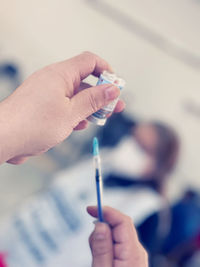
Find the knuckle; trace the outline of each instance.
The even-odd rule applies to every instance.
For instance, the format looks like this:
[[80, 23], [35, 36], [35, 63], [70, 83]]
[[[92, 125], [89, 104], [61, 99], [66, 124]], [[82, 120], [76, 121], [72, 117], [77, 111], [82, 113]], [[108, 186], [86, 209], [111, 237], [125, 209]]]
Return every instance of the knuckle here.
[[91, 57], [96, 57], [96, 55], [90, 51], [83, 51], [82, 55], [83, 54]]
[[108, 245], [104, 242], [97, 242], [93, 240], [92, 241], [92, 245], [91, 247], [93, 256], [102, 256], [110, 252], [110, 249]]
[[52, 73], [51, 74], [56, 72], [58, 63], [53, 63], [49, 65], [44, 67], [42, 70], [43, 71], [48, 73]]
[[85, 51], [81, 54], [85, 57], [85, 59], [90, 61], [92, 67], [94, 68], [95, 66], [95, 64], [98, 60], [99, 58], [100, 57], [95, 54], [89, 51]]
[[89, 94], [89, 101], [92, 111], [94, 112], [98, 110], [98, 107], [97, 102], [94, 96], [90, 91]]
[[118, 258], [122, 260], [126, 260], [129, 259], [130, 255], [130, 248], [128, 247], [123, 247], [123, 248], [119, 246], [120, 247], [116, 247], [115, 253], [118, 257]]

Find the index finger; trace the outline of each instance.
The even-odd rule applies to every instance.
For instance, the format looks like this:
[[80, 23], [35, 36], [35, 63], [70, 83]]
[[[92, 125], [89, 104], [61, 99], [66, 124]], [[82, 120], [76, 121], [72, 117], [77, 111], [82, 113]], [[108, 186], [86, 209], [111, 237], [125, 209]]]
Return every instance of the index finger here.
[[[106, 206], [103, 207], [103, 212], [104, 218], [107, 223], [109, 223], [110, 226], [115, 227], [119, 225], [125, 221], [130, 221], [129, 217], [125, 215], [119, 211], [113, 208]], [[98, 217], [98, 213], [97, 208], [96, 206], [90, 206], [86, 208], [88, 209], [87, 210], [90, 215], [97, 218]]]
[[98, 76], [105, 70], [111, 71], [112, 73], [112, 69], [110, 65], [103, 59], [97, 55], [93, 53], [89, 52], [83, 52], [83, 53], [68, 60], [66, 60], [62, 62], [61, 63], [66, 71], [68, 68], [70, 64], [70, 69], [74, 71], [71, 73], [75, 73], [79, 75], [81, 81], [91, 74]]
[[[136, 230], [133, 223], [132, 219], [117, 210], [110, 207], [104, 207], [103, 212], [105, 221], [111, 225], [112, 229], [112, 235], [114, 243], [113, 249], [114, 253], [114, 265], [119, 266], [148, 266], [148, 258], [146, 253], [144, 249], [140, 243], [138, 239]], [[97, 209], [95, 206], [91, 206], [86, 209], [91, 216], [97, 217]]]
[[[120, 243], [124, 243], [131, 242], [134, 240], [138, 243], [138, 239], [135, 227], [131, 218], [125, 215], [119, 211], [110, 207], [104, 207], [103, 209], [103, 213], [104, 219], [113, 229], [113, 238], [115, 242]], [[92, 216], [94, 217], [98, 217], [98, 214], [97, 207], [93, 206], [91, 206], [87, 208], [88, 213]]]

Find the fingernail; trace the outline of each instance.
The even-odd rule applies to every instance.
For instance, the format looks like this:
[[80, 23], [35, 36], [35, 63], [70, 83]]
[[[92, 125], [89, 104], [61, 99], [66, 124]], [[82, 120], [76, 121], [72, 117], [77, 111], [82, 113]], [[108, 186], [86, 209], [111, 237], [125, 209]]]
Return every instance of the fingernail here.
[[105, 94], [106, 100], [112, 100], [116, 99], [119, 95], [120, 94], [120, 90], [115, 86], [111, 86], [107, 88], [106, 87]]
[[102, 225], [96, 224], [95, 227], [94, 234], [95, 240], [101, 240], [105, 239], [106, 235], [106, 233], [105, 226], [101, 224]]

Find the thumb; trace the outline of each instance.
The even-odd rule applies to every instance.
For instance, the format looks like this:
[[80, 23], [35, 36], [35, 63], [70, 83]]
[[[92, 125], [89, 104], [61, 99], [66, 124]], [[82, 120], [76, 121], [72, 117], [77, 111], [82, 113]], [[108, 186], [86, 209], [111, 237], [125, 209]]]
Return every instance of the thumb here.
[[95, 225], [95, 229], [94, 231], [91, 235], [89, 239], [89, 241], [92, 253], [93, 259], [92, 263], [92, 267], [103, 267], [101, 266], [108, 267], [112, 267], [113, 257], [113, 252], [112, 237], [111, 230], [107, 224], [103, 223], [98, 223]]
[[93, 113], [97, 111], [104, 106], [108, 104], [119, 96], [120, 92], [119, 88], [116, 87], [111, 84], [103, 84], [105, 85], [100, 85], [88, 88], [81, 91], [75, 95], [71, 98], [71, 109], [73, 121], [77, 124], [81, 121], [85, 119]]

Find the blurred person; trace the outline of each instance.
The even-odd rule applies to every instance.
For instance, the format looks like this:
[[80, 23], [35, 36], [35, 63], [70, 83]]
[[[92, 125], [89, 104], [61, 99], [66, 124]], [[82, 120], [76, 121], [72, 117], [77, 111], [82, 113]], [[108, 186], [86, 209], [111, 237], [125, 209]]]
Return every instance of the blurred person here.
[[[89, 253], [88, 248], [84, 245], [89, 234], [92, 230], [83, 211], [89, 203], [96, 203], [96, 196], [92, 163], [92, 159], [90, 155], [86, 156], [70, 168], [61, 171], [54, 176], [53, 183], [44, 195], [42, 196], [43, 200], [38, 201], [34, 204], [32, 204], [28, 215], [24, 215], [25, 211], [18, 217], [23, 221], [30, 236], [32, 236], [31, 229], [33, 229], [35, 224], [34, 219], [36, 213], [40, 217], [39, 221], [44, 221], [44, 229], [49, 233], [55, 244], [65, 252], [64, 256], [55, 252], [55, 261], [52, 262], [52, 266], [59, 265], [56, 260], [63, 262], [71, 266], [88, 266]], [[133, 123], [129, 124], [129, 130], [126, 129], [120, 140], [116, 140], [116, 145], [109, 147], [107, 146], [101, 150], [101, 157], [103, 161], [103, 176], [105, 176], [104, 198], [103, 203], [113, 207], [130, 217], [137, 227], [149, 216], [155, 212], [160, 212], [165, 207], [166, 203], [161, 194], [158, 186], [152, 186], [148, 179], [144, 180], [131, 172], [131, 177], [127, 175], [130, 165], [125, 165], [125, 168], [119, 169], [123, 162], [123, 158], [119, 163], [118, 159], [123, 155], [124, 159], [132, 159], [133, 165], [136, 165], [136, 154], [134, 149], [136, 141], [134, 141], [135, 135], [139, 139], [143, 132], [152, 127], [150, 122], [146, 124], [142, 123], [136, 123], [133, 132]], [[139, 159], [139, 168], [136, 170], [145, 170], [144, 173], [147, 174], [144, 161]], [[63, 229], [63, 220], [65, 226], [70, 229], [66, 232]], [[117, 137], [113, 133], [114, 128], [110, 127], [113, 137]], [[113, 177], [113, 173], [117, 175], [115, 169], [118, 171], [118, 177]], [[120, 122], [118, 120], [118, 128], [122, 129]], [[55, 232], [61, 232], [62, 234], [55, 236]], [[144, 156], [149, 160], [152, 156]], [[78, 258], [77, 251], [81, 251]], [[110, 120], [111, 124], [113, 120], [111, 116]], [[152, 162], [156, 162], [153, 156]], [[52, 221], [52, 225], [49, 225], [49, 221]], [[37, 241], [36, 247], [40, 247]], [[128, 146], [123, 145], [124, 141]], [[91, 143], [87, 145], [91, 148]], [[103, 140], [106, 141], [104, 134]], [[126, 143], [126, 139], [130, 141]], [[154, 147], [157, 142], [154, 142]]]
[[100, 140], [100, 144], [105, 147], [103, 157], [105, 195], [110, 199], [109, 195], [114, 196], [114, 191], [116, 196], [109, 202], [112, 207], [119, 200], [118, 207], [120, 207], [120, 197], [122, 204], [125, 199], [131, 203], [137, 202], [137, 206], [134, 205], [124, 206], [123, 212], [127, 211], [129, 215], [134, 214], [133, 220], [137, 223], [139, 223], [151, 214], [168, 206], [167, 200], [165, 194], [165, 188], [167, 180], [175, 167], [178, 159], [179, 149], [179, 140], [177, 135], [173, 129], [168, 125], [161, 122], [154, 121], [144, 122], [137, 121], [123, 114], [117, 114], [112, 117], [104, 128], [100, 129], [98, 136]]
[[[81, 81], [90, 74], [98, 75], [104, 70], [111, 70], [110, 66], [101, 58], [91, 53], [87, 52], [65, 61], [48, 66], [37, 72], [32, 75], [8, 97], [0, 103], [1, 144], [0, 163], [6, 162], [14, 164], [19, 164], [24, 162], [28, 157], [40, 154], [45, 152], [52, 147], [61, 142], [70, 135], [73, 130], [80, 130], [86, 128], [87, 124], [86, 118], [119, 96], [119, 89], [111, 85], [103, 85], [91, 87], [81, 90]], [[100, 235], [95, 232], [91, 235], [91, 239], [90, 243], [93, 256], [93, 267], [103, 266], [136, 266], [143, 267], [147, 266], [147, 260], [146, 253], [139, 242], [131, 220], [118, 212], [108, 208], [104, 211], [106, 220], [113, 228], [101, 224], [96, 226], [95, 231], [106, 229], [106, 236]], [[0, 234], [4, 235], [5, 244], [3, 244], [3, 239], [0, 239], [0, 247], [14, 245], [15, 253], [12, 248], [8, 253], [8, 257], [13, 256], [11, 266], [24, 266], [20, 263], [24, 257], [19, 258], [18, 251], [20, 245], [25, 245], [28, 251], [37, 260], [42, 266], [45, 258], [39, 249], [45, 245], [50, 249], [56, 250], [57, 246], [48, 231], [49, 226], [44, 226], [44, 218], [40, 217], [41, 213], [40, 206], [45, 203], [40, 200], [32, 205], [31, 204], [32, 211], [28, 210], [24, 219], [20, 218], [19, 214], [14, 216], [14, 220], [12, 224], [7, 224], [8, 232], [4, 231]], [[63, 214], [63, 208], [67, 208], [67, 206], [60, 206], [61, 202], [58, 198], [54, 198], [59, 212]], [[30, 215], [32, 226], [30, 229], [31, 235], [28, 231], [26, 218]], [[121, 111], [124, 106], [123, 102], [119, 101], [115, 111]], [[96, 216], [96, 209], [90, 207], [88, 211], [92, 216]], [[34, 239], [40, 242], [39, 248], [35, 246]], [[30, 257], [26, 254], [25, 261], [30, 261]], [[72, 214], [65, 214], [67, 221]], [[110, 250], [104, 252], [104, 247]], [[7, 233], [11, 234], [9, 239]], [[73, 222], [71, 226], [74, 230]], [[116, 240], [119, 244], [114, 244]], [[66, 265], [63, 261], [62, 266]], [[1, 264], [4, 264], [2, 259]], [[19, 235], [18, 239], [15, 238]]]
[[[126, 187], [136, 185], [147, 186], [153, 189], [159, 193], [164, 193], [165, 182], [167, 178], [176, 166], [179, 150], [179, 140], [177, 135], [173, 129], [168, 125], [158, 121], [143, 122], [132, 120], [128, 117], [121, 114], [112, 117], [105, 128], [100, 130], [99, 136], [101, 145], [107, 147], [111, 147], [109, 155], [105, 161], [105, 172], [107, 172], [107, 179], [105, 179], [105, 186], [119, 186]], [[113, 147], [110, 135], [115, 136], [121, 131], [121, 127], [123, 130], [117, 138]]]
[[[71, 266], [88, 266], [89, 253], [88, 249], [84, 245], [89, 234], [92, 230], [83, 211], [89, 203], [96, 203], [96, 197], [93, 168], [93, 164], [91, 155], [85, 155], [83, 159], [70, 167], [59, 172], [53, 177], [53, 182], [47, 192], [42, 196], [43, 200], [31, 205], [29, 213], [25, 216], [23, 211], [19, 216], [28, 229], [27, 230], [30, 235], [33, 228], [34, 221], [32, 213], [40, 217], [39, 221], [44, 221], [45, 229], [49, 232], [57, 246], [66, 252], [64, 256], [55, 253], [57, 259], [64, 257], [62, 261]], [[139, 176], [134, 175], [135, 182], [130, 176], [127, 180], [127, 174], [129, 166], [125, 165], [128, 168], [121, 169], [112, 161], [123, 155], [124, 159], [132, 160], [134, 166], [136, 161], [135, 158], [134, 143], [135, 133], [139, 139], [142, 131], [146, 131], [146, 127], [152, 129], [151, 122], [144, 125], [144, 123], [137, 123], [138, 131], [133, 131], [133, 124], [131, 124], [128, 132], [126, 128], [126, 135], [122, 135], [122, 138], [112, 146], [101, 149], [101, 153], [103, 172], [103, 178], [105, 175], [105, 182], [103, 203], [113, 207], [130, 217], [136, 228], [151, 215], [155, 212], [161, 212], [166, 203], [157, 186], [152, 186], [148, 179], [143, 182], [143, 178], [139, 179]], [[140, 160], [139, 170], [143, 170], [146, 165]], [[115, 169], [118, 171], [118, 177], [113, 177], [116, 179], [110, 181], [111, 175], [116, 174]], [[63, 229], [63, 220], [65, 225], [69, 229], [66, 233]], [[127, 146], [122, 145], [125, 140], [126, 144], [127, 137], [129, 141]], [[52, 266], [58, 265], [58, 262], [52, 262]], [[118, 128], [122, 128], [120, 123], [118, 120]], [[120, 166], [123, 160], [117, 161]], [[55, 236], [55, 232], [63, 233]], [[115, 137], [113, 130], [111, 126], [112, 135]], [[77, 258], [77, 251], [81, 252]], [[144, 156], [149, 159], [152, 156]], [[52, 225], [49, 225], [49, 221], [52, 221]], [[87, 144], [89, 148], [92, 144]], [[152, 161], [155, 162], [154, 156]], [[111, 123], [113, 118], [110, 118]], [[146, 174], [146, 167], [144, 173]], [[152, 167], [152, 174], [154, 169]]]
[[[145, 239], [152, 238], [152, 243], [145, 248], [152, 248], [148, 251], [152, 253], [168, 235], [170, 230], [171, 216], [171, 210], [166, 196], [165, 189], [167, 180], [174, 169], [178, 160], [179, 150], [179, 140], [175, 131], [168, 125], [156, 121], [142, 122], [134, 120], [129, 117], [120, 114], [112, 117], [105, 128], [100, 130], [99, 136], [102, 144], [109, 148], [104, 162], [105, 168], [105, 181], [104, 179], [105, 193], [109, 197], [106, 199], [112, 207], [118, 202], [118, 208], [133, 218], [138, 228], [150, 215], [157, 213], [158, 217], [158, 223], [153, 236], [151, 230], [153, 226], [149, 224], [147, 228], [139, 228], [143, 244], [146, 245]], [[109, 144], [106, 140], [112, 140], [113, 132], [117, 133], [118, 128], [120, 133], [115, 139], [115, 142]], [[113, 195], [111, 201], [109, 195]], [[121, 197], [121, 203], [119, 200]]]

